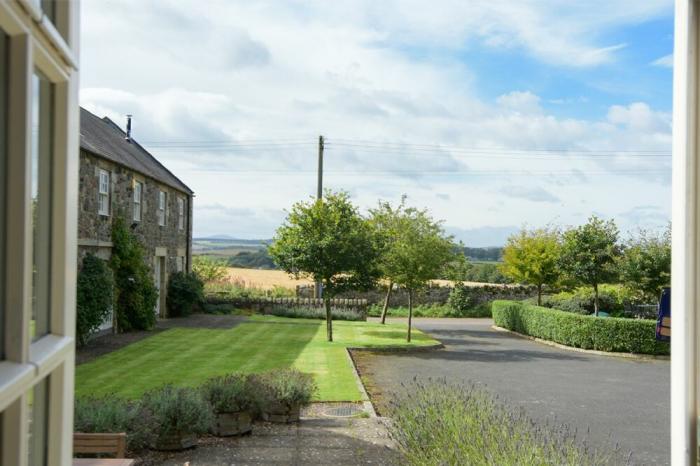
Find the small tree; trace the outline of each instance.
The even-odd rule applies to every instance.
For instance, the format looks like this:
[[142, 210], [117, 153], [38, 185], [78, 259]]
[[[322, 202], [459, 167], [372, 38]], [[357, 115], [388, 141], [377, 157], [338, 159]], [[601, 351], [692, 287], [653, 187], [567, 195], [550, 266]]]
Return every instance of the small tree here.
[[216, 259], [202, 255], [198, 255], [193, 258], [192, 270], [199, 278], [204, 283], [218, 282], [227, 277], [227, 266], [225, 261]]
[[158, 297], [158, 292], [155, 286], [151, 270], [145, 261], [143, 247], [127, 226], [123, 218], [117, 217], [114, 221], [112, 229], [112, 239], [113, 245], [110, 263], [114, 276], [116, 288], [115, 310], [117, 318], [118, 331], [146, 330], [152, 328], [155, 324], [155, 307]]
[[378, 266], [381, 277], [386, 280], [386, 293], [383, 307], [381, 315], [381, 324], [385, 324], [386, 317], [392, 292], [394, 286], [395, 272], [392, 267], [393, 264], [389, 261], [390, 256], [388, 253], [395, 244], [399, 237], [399, 230], [402, 217], [405, 213], [405, 202], [406, 196], [402, 196], [400, 204], [394, 209], [389, 202], [379, 201], [378, 208], [370, 210], [370, 224], [373, 230], [376, 243], [376, 247], [379, 252]]
[[575, 280], [583, 284], [592, 286], [594, 293], [594, 312], [597, 317], [599, 310], [598, 287], [601, 283], [612, 281], [616, 278], [615, 264], [620, 254], [620, 248], [618, 244], [619, 231], [613, 220], [604, 221], [592, 215], [585, 225], [570, 229], [564, 233], [561, 254], [561, 264], [562, 270]]
[[655, 235], [645, 231], [641, 231], [638, 237], [629, 240], [625, 245], [624, 253], [619, 262], [620, 277], [625, 287], [638, 293], [648, 302], [658, 299], [662, 289], [670, 284], [671, 272], [671, 231], [669, 227], [662, 235]]
[[179, 272], [170, 275], [168, 282], [166, 304], [167, 302], [167, 312], [169, 317], [180, 317], [190, 315], [196, 307], [200, 305], [203, 299], [203, 283], [195, 273]]
[[82, 266], [77, 278], [76, 329], [77, 344], [83, 346], [87, 343], [91, 335], [95, 333], [109, 314], [113, 304], [113, 296], [114, 282], [111, 270], [105, 261], [92, 254], [87, 254], [82, 262]]
[[517, 282], [536, 285], [538, 293], [538, 305], [541, 305], [542, 289], [544, 285], [552, 285], [557, 282], [561, 273], [559, 264], [561, 245], [559, 231], [552, 229], [537, 229], [529, 231], [524, 228], [517, 234], [510, 236], [503, 251], [503, 263], [500, 267], [501, 272]]
[[439, 277], [449, 263], [455, 260], [457, 249], [451, 238], [446, 236], [440, 222], [434, 221], [425, 210], [420, 210], [413, 208], [406, 208], [398, 219], [396, 227], [397, 235], [395, 239], [384, 253], [385, 270], [393, 277], [393, 281], [407, 290], [409, 307], [407, 341], [411, 341], [413, 297], [416, 291], [427, 286], [431, 280]]
[[348, 194], [344, 192], [335, 193], [328, 191], [323, 199], [296, 203], [288, 214], [284, 224], [278, 229], [269, 250], [270, 256], [281, 269], [296, 277], [309, 277], [323, 285], [323, 298], [326, 311], [327, 335], [328, 341], [333, 341], [331, 306], [330, 300], [340, 292], [350, 289], [367, 289], [373, 285], [378, 275], [376, 264], [377, 253], [371, 228], [368, 222], [360, 216], [355, 206], [350, 202]]

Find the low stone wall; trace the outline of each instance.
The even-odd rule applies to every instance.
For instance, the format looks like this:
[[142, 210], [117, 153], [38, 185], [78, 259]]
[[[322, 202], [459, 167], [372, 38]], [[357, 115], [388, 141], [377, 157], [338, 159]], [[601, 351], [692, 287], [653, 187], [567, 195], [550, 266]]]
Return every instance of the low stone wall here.
[[[536, 296], [536, 289], [531, 286], [482, 284], [469, 284], [468, 288], [473, 291], [474, 304], [478, 305], [499, 299], [510, 300], [521, 300]], [[433, 285], [428, 288], [419, 292], [414, 295], [414, 305], [446, 305], [453, 287], [448, 286]], [[367, 301], [369, 305], [380, 304], [384, 303], [387, 288], [377, 288], [369, 291], [351, 291], [339, 294], [340, 298], [362, 299]], [[408, 306], [408, 294], [406, 290], [401, 288], [394, 288], [390, 300], [390, 307], [403, 307]], [[297, 285], [296, 290], [296, 296], [302, 298], [310, 298], [314, 296], [314, 285]]]
[[[280, 311], [284, 311], [292, 309], [317, 309], [325, 312], [325, 305], [323, 299], [297, 297], [293, 298], [274, 298], [270, 297], [256, 298], [232, 297], [224, 293], [210, 293], [205, 296], [205, 305], [229, 305], [233, 307], [245, 309], [251, 309], [258, 313], [269, 315], [280, 315]], [[331, 308], [332, 312], [352, 313], [357, 314], [359, 320], [366, 320], [367, 316], [368, 301], [364, 299], [337, 298], [331, 300]]]

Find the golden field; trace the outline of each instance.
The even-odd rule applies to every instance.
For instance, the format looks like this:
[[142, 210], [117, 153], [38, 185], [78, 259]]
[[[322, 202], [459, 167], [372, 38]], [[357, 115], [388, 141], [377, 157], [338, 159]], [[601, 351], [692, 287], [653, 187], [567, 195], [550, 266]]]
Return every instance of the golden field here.
[[229, 280], [233, 281], [247, 288], [272, 289], [276, 286], [279, 286], [295, 290], [297, 285], [308, 284], [314, 283], [311, 280], [305, 279], [296, 280], [285, 272], [278, 270], [269, 270], [255, 269], [237, 268], [229, 267], [228, 272]]

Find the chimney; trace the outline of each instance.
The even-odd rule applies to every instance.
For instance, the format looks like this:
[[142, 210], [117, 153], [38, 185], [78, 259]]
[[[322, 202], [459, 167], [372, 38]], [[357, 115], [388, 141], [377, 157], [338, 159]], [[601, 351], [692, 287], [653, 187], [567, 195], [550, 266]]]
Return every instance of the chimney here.
[[132, 116], [131, 114], [127, 114], [126, 134], [126, 138], [125, 138], [127, 142], [131, 142], [131, 126]]

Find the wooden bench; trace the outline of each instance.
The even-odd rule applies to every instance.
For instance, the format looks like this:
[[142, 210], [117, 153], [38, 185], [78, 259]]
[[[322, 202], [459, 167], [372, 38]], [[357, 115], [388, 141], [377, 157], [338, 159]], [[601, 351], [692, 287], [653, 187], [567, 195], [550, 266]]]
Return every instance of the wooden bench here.
[[107, 454], [114, 455], [115, 458], [125, 458], [126, 450], [126, 433], [74, 433], [73, 442], [73, 448], [74, 454]]

